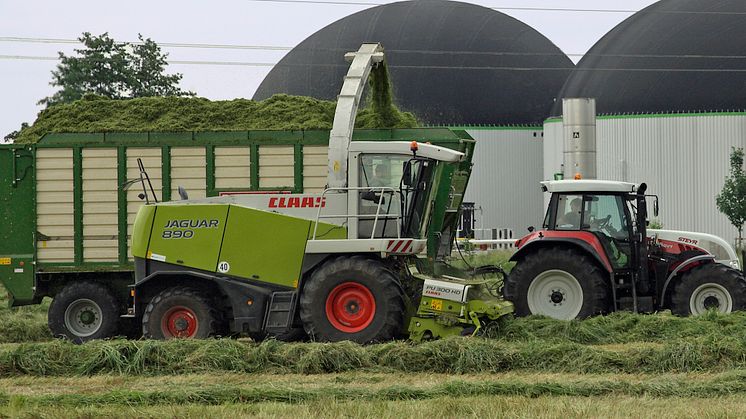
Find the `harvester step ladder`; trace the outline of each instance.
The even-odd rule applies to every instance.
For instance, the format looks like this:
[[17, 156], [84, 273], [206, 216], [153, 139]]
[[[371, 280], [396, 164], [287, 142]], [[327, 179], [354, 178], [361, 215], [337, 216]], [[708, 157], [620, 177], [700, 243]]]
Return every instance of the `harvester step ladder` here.
[[292, 324], [297, 293], [293, 291], [287, 291], [285, 292], [276, 292], [272, 293], [265, 324], [265, 331], [271, 333], [281, 333], [287, 330]]

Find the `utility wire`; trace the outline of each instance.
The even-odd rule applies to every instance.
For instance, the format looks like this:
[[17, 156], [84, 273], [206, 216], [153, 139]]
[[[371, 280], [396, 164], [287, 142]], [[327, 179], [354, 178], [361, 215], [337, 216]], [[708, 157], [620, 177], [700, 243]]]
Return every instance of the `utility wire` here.
[[[746, 12], [712, 11], [698, 11], [694, 10], [690, 11], [682, 10], [653, 10], [613, 9], [573, 8], [528, 7], [492, 6], [482, 6], [495, 10], [526, 11], [549, 12], [595, 13], [633, 14], [641, 12], [646, 13], [685, 14], [724, 15], [746, 15]], [[377, 6], [391, 4], [389, 3], [351, 1], [330, 1], [308, 0], [246, 0], [252, 2], [285, 3], [328, 5], [367, 6]]]
[[[696, 54], [627, 54], [571, 53], [567, 54], [560, 52], [523, 52], [501, 51], [459, 51], [404, 49], [386, 49], [387, 52], [433, 55], [463, 55], [486, 56], [542, 56], [549, 57], [553, 56], [584, 57], [638, 58], [693, 59], [746, 59], [746, 55], [718, 55]], [[179, 43], [157, 43], [163, 47], [196, 48], [250, 50], [279, 51], [289, 51], [294, 47], [284, 46], [225, 44]], [[48, 38], [16, 37], [0, 37], [0, 42], [19, 43], [75, 44], [81, 43], [76, 39]], [[318, 51], [348, 51], [342, 48], [313, 48], [305, 50]], [[129, 42], [136, 44], [137, 42]]]
[[[636, 13], [638, 10], [606, 9], [586, 9], [564, 8], [527, 7], [497, 7], [483, 6], [496, 10], [538, 11], [578, 12], [591, 12], [614, 13]], [[256, 2], [279, 3], [313, 4], [318, 5], [335, 5], [358, 6], [378, 6], [390, 3], [351, 1], [329, 1], [307, 0], [246, 0], [249, 1]]]
[[[735, 68], [731, 69], [715, 68], [696, 68], [692, 69], [680, 68], [618, 68], [588, 67], [582, 68], [574, 67], [536, 67], [504, 66], [464, 66], [456, 65], [452, 66], [438, 65], [390, 65], [388, 68], [414, 69], [472, 70], [522, 71], [558, 71], [565, 72], [576, 71], [591, 72], [595, 71], [604, 72], [657, 72], [680, 73], [746, 73], [746, 69]], [[292, 64], [265, 62], [216, 61], [188, 60], [171, 60], [168, 64], [195, 65], [242, 66], [257, 67], [273, 67], [277, 66], [292, 67], [348, 67], [343, 64]], [[58, 57], [44, 56], [12, 55], [0, 55], [0, 60], [23, 60], [56, 61]]]
[[[292, 49], [292, 47], [284, 46], [254, 45], [217, 44], [189, 43], [177, 43], [159, 42], [158, 45], [162, 47], [179, 48], [212, 49], [226, 49], [249, 50], [287, 51]], [[67, 44], [80, 44], [80, 40], [74, 39], [50, 38], [18, 37], [0, 37], [0, 42], [23, 43]], [[138, 41], [126, 42], [130, 44], [141, 45], [145, 42]]]

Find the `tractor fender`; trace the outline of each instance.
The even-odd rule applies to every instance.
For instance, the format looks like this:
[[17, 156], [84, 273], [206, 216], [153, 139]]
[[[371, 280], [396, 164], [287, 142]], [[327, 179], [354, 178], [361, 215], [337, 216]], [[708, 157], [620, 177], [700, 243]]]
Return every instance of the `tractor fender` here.
[[668, 276], [663, 286], [660, 297], [661, 301], [666, 297], [668, 287], [674, 278], [681, 272], [686, 270], [691, 267], [695, 263], [706, 261], [710, 261], [714, 262], [716, 256], [708, 254], [706, 255], [700, 255], [692, 257], [686, 260], [677, 266]]
[[537, 248], [555, 244], [568, 245], [578, 248], [589, 254], [609, 273], [613, 272], [611, 265], [603, 251], [601, 244], [594, 235], [588, 233], [588, 237], [579, 238], [575, 237], [562, 237], [540, 236], [536, 239], [527, 241], [509, 260], [514, 262], [518, 260], [528, 253], [533, 251]]
[[136, 295], [135, 306], [137, 311], [144, 310], [143, 304], [147, 301], [138, 301], [137, 297], [147, 286], [159, 281], [163, 281], [172, 284], [180, 284], [203, 290], [207, 287], [217, 287], [221, 295], [226, 298], [232, 308], [231, 328], [233, 332], [257, 332], [262, 331], [267, 303], [276, 289], [253, 284], [227, 277], [218, 276], [191, 270], [183, 271], [160, 271], [154, 272], [132, 286]]

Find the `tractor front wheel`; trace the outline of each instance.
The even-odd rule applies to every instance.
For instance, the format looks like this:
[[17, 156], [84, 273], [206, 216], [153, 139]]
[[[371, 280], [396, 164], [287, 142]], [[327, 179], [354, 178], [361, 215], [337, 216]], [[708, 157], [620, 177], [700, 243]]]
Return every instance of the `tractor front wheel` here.
[[395, 275], [380, 261], [359, 256], [333, 258], [314, 272], [303, 287], [300, 302], [301, 318], [305, 329], [311, 339], [322, 341], [336, 341], [349, 340], [361, 343], [375, 342], [393, 339], [402, 327], [405, 315], [403, 292]]
[[534, 253], [527, 255], [517, 263], [505, 281], [503, 292], [505, 298], [514, 304], [516, 316], [542, 315], [562, 320], [582, 318], [604, 313], [608, 310], [608, 288], [601, 271], [593, 260], [586, 255], [571, 248], [542, 248]]
[[676, 284], [671, 296], [671, 309], [673, 314], [681, 316], [700, 315], [710, 310], [715, 310], [721, 313], [727, 313], [746, 309], [746, 282], [739, 271], [718, 263], [711, 263], [698, 266], [685, 273]]
[[92, 282], [72, 282], [55, 295], [48, 312], [48, 325], [54, 337], [64, 337], [76, 343], [82, 343], [94, 339], [101, 339], [114, 336], [118, 332], [119, 316], [119, 304], [108, 288], [103, 285]]
[[143, 335], [145, 338], [158, 339], [189, 338], [206, 338], [217, 333], [220, 316], [209, 300], [196, 290], [188, 288], [175, 287], [163, 291], [156, 295], [148, 304], [145, 309], [142, 320]]

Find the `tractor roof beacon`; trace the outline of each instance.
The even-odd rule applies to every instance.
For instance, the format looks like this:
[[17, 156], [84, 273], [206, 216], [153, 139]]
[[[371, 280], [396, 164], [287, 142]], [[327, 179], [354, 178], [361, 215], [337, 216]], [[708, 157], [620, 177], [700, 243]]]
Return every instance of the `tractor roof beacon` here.
[[542, 189], [552, 194], [542, 229], [534, 231], [516, 242], [518, 250], [512, 258], [517, 264], [506, 279], [503, 293], [506, 299], [514, 303], [516, 316], [539, 314], [561, 319], [581, 318], [618, 310], [645, 312], [669, 309], [676, 315], [699, 315], [708, 310], [727, 312], [746, 309], [746, 281], [739, 269], [739, 261], [733, 249], [721, 238], [704, 233], [664, 230], [648, 230], [648, 201], [652, 200], [656, 217], [658, 210], [658, 197], [646, 194], [647, 185], [603, 180], [564, 180], [542, 182]]
[[456, 150], [408, 141], [350, 141], [360, 98], [372, 67], [385, 65], [383, 50], [379, 44], [365, 44], [355, 53], [346, 54], [353, 61], [339, 97], [328, 152], [328, 183], [323, 192], [315, 194], [267, 193], [234, 195], [145, 205], [138, 212], [132, 235], [136, 282], [132, 289], [133, 317], [141, 316], [144, 336], [153, 338], [198, 337], [245, 332], [258, 339], [268, 335], [281, 339], [350, 340], [363, 343], [386, 340], [406, 333], [415, 340], [478, 332], [484, 323], [512, 312], [512, 305], [495, 292], [497, 281], [442, 275], [444, 268], [437, 262], [449, 253], [463, 195], [470, 175], [474, 141], [464, 134]]

